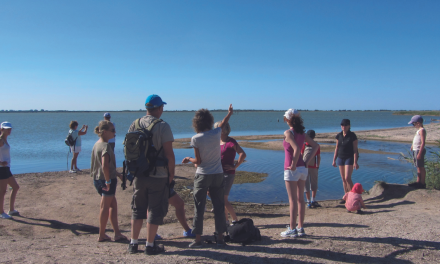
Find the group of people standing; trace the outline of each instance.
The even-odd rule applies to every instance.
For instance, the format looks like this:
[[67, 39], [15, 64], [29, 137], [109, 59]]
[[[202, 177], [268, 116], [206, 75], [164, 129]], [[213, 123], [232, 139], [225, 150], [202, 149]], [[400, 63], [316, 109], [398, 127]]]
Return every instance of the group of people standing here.
[[[192, 229], [188, 226], [185, 216], [184, 202], [173, 188], [176, 161], [172, 145], [174, 138], [169, 124], [160, 119], [166, 103], [157, 95], [152, 94], [146, 99], [145, 106], [147, 110], [146, 115], [132, 123], [127, 131], [132, 132], [139, 128], [148, 128], [153, 122], [157, 123], [151, 128], [153, 145], [159, 150], [160, 159], [167, 160], [167, 166], [159, 166], [147, 177], [135, 177], [133, 183], [131, 235], [128, 249], [129, 253], [138, 253], [138, 239], [145, 218], [146, 220], [147, 236], [145, 253], [149, 255], [159, 254], [164, 251], [164, 246], [154, 242], [161, 238], [157, 233], [158, 227], [163, 224], [170, 204], [175, 207], [176, 217], [184, 229], [183, 236], [195, 238], [188, 246], [192, 248], [202, 248], [203, 220], [207, 195], [212, 199], [218, 247], [225, 247], [223, 235], [227, 230], [230, 214], [233, 224], [238, 220], [233, 208], [227, 199], [233, 184], [236, 170], [245, 160], [246, 154], [237, 141], [228, 136], [231, 131], [229, 120], [233, 113], [233, 106], [229, 106], [227, 115], [220, 121], [215, 123], [212, 114], [206, 109], [199, 109], [191, 122], [196, 133], [191, 139], [191, 145], [194, 150], [194, 157], [185, 157], [181, 163], [193, 163], [197, 168], [194, 180], [193, 196], [195, 208]], [[289, 128], [284, 133], [283, 145], [285, 154], [284, 167], [284, 179], [289, 201], [290, 222], [285, 231], [281, 232], [281, 237], [296, 237], [306, 235], [304, 228], [305, 207], [304, 192], [306, 193], [308, 208], [320, 207], [316, 200], [318, 181], [318, 170], [321, 162], [319, 145], [314, 140], [316, 131], [310, 130], [305, 132], [301, 115], [297, 110], [289, 109], [284, 113], [284, 120]], [[114, 231], [114, 241], [129, 240], [121, 232], [118, 225], [117, 201], [115, 196], [118, 178], [122, 179], [122, 174], [116, 171], [116, 161], [114, 152], [115, 126], [110, 120], [110, 113], [104, 113], [104, 119], [93, 129], [99, 138], [93, 147], [91, 158], [91, 174], [96, 190], [101, 197], [99, 220], [99, 242], [113, 240], [104, 232], [109, 219]], [[347, 210], [359, 212], [361, 208], [365, 208], [361, 195], [363, 190], [359, 183], [353, 184], [351, 177], [354, 169], [359, 169], [358, 161], [359, 157], [357, 136], [350, 129], [350, 120], [344, 118], [341, 123], [341, 132], [335, 136], [337, 141], [332, 164], [339, 167], [345, 194], [341, 202], [346, 204]], [[7, 139], [13, 127], [9, 122], [2, 122], [1, 126], [0, 145], [0, 206], [1, 218], [8, 218], [19, 213], [14, 208], [15, 198], [19, 187], [10, 170], [10, 154]], [[424, 174], [423, 159], [426, 134], [423, 128], [423, 119], [418, 116], [412, 118], [411, 122], [418, 130], [412, 146], [418, 170], [418, 181], [415, 185], [424, 187]], [[72, 148], [73, 155], [70, 173], [80, 171], [75, 163], [81, 150], [81, 136], [87, 133], [88, 126], [84, 125], [78, 130], [78, 122], [72, 120], [69, 132], [76, 141]], [[9, 214], [4, 213], [3, 207], [7, 184], [12, 187]], [[235, 161], [237, 152], [240, 157]]]

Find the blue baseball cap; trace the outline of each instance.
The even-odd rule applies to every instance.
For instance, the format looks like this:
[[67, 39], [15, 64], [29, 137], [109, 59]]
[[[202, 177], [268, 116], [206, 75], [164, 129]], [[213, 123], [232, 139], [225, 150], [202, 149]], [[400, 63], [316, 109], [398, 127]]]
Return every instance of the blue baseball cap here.
[[[165, 102], [163, 102], [160, 96], [159, 96], [155, 94], [151, 94], [153, 95], [148, 96], [145, 103], [146, 108], [149, 109], [156, 108], [161, 106], [167, 103]], [[147, 104], [152, 104], [152, 106], [147, 106]]]
[[12, 127], [11, 123], [7, 121], [3, 122], [2, 122], [0, 126], [2, 130], [3, 129], [11, 129]]
[[104, 117], [111, 117], [111, 114], [107, 112], [104, 114]]
[[423, 118], [419, 115], [414, 115], [411, 119], [409, 123], [407, 124], [412, 124], [417, 122], [422, 123], [423, 123]]

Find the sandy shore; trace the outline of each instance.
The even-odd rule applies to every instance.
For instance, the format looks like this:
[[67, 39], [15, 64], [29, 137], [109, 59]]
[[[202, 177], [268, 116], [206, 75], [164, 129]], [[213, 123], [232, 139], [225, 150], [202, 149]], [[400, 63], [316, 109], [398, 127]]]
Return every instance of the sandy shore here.
[[[157, 256], [147, 256], [142, 253], [131, 255], [127, 253], [127, 242], [97, 243], [99, 199], [87, 170], [80, 174], [74, 175], [64, 172], [34, 173], [15, 175], [21, 187], [17, 198], [16, 207], [21, 212], [21, 217], [16, 217], [12, 220], [0, 220], [0, 263], [185, 263], [189, 262], [206, 263], [287, 263], [293, 260], [302, 263], [438, 263], [440, 259], [440, 211], [438, 206], [440, 199], [440, 191], [417, 190], [401, 185], [376, 185], [364, 199], [369, 209], [362, 215], [347, 213], [344, 207], [333, 201], [323, 201], [320, 208], [307, 210], [305, 224], [306, 238], [284, 239], [279, 236], [289, 221], [288, 206], [235, 203], [239, 218], [250, 217], [261, 230], [262, 241], [243, 247], [237, 244], [230, 244], [224, 249], [219, 249], [211, 244], [206, 244], [204, 249], [191, 249], [187, 247], [192, 239], [182, 238], [182, 228], [175, 218], [174, 209], [170, 208], [164, 225], [159, 228], [159, 233], [165, 238], [162, 242], [166, 248], [165, 254]], [[190, 166], [177, 166], [177, 177], [176, 190], [186, 201], [186, 215], [188, 222], [192, 223], [193, 213], [193, 205], [190, 187], [193, 180], [194, 168]], [[123, 192], [118, 186], [117, 195], [119, 207], [119, 224], [125, 235], [130, 236], [130, 205], [132, 192], [129, 188]], [[205, 213], [205, 239], [213, 239], [210, 235], [214, 230], [212, 213]], [[146, 238], [144, 227], [139, 238]], [[108, 234], [112, 236], [110, 224]], [[10, 201], [7, 197], [5, 205]]]
[[[371, 140], [401, 142], [408, 143], [412, 143], [416, 130], [411, 126], [405, 127], [386, 129], [370, 130], [358, 131], [354, 131], [359, 139], [360, 140]], [[282, 134], [278, 135], [269, 135], [247, 136], [233, 136], [240, 144], [243, 147], [273, 150], [283, 150], [282, 142], [283, 138]], [[338, 133], [317, 133], [315, 140], [321, 144], [321, 152], [333, 152], [335, 148], [334, 144], [336, 143], [335, 136]], [[427, 132], [427, 138], [426, 140], [427, 144], [436, 144], [439, 139], [440, 141], [440, 123], [432, 123], [424, 126]], [[177, 139], [173, 144], [173, 148], [190, 148], [190, 138], [184, 138], [182, 139]], [[396, 153], [363, 149], [360, 149], [360, 153], [391, 154], [396, 154]], [[255, 142], [255, 140], [271, 140], [266, 142]]]

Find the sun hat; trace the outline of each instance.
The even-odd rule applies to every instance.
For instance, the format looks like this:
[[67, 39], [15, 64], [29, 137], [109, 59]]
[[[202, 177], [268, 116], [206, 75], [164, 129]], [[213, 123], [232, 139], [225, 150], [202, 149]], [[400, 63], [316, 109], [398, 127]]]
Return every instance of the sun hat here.
[[[153, 95], [148, 96], [145, 103], [146, 108], [149, 109], [156, 108], [161, 106], [167, 103], [165, 102], [163, 102], [160, 96], [159, 96], [155, 94], [151, 94]], [[152, 104], [152, 106], [147, 106], [147, 104]]]
[[104, 115], [104, 117], [109, 117], [110, 119], [111, 115], [109, 112], [108, 113], [107, 111]]
[[297, 115], [301, 115], [300, 114], [296, 109], [289, 109], [285, 112], [284, 117], [285, 117], [290, 120], [293, 116]]
[[412, 124], [417, 122], [422, 123], [423, 123], [423, 118], [419, 115], [414, 115], [411, 119], [409, 123], [407, 124]]
[[1, 126], [1, 129], [11, 129], [12, 127], [11, 123], [7, 121], [3, 122], [2, 122], [0, 126]]
[[350, 120], [348, 119], [343, 119], [341, 122], [341, 126], [345, 126], [350, 125]]
[[364, 192], [362, 185], [359, 183], [355, 183], [351, 191], [352, 192], [356, 193], [361, 194]]

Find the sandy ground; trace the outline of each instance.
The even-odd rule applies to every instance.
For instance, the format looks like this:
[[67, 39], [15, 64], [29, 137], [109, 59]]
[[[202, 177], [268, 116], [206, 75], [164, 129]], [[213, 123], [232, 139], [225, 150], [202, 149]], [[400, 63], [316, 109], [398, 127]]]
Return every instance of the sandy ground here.
[[[263, 240], [244, 247], [237, 244], [228, 244], [225, 249], [219, 249], [213, 244], [206, 244], [204, 249], [188, 249], [191, 239], [182, 237], [182, 228], [175, 218], [174, 209], [170, 208], [164, 225], [159, 228], [159, 233], [164, 237], [165, 253], [157, 256], [147, 256], [142, 253], [131, 255], [127, 253], [127, 242], [112, 242], [98, 243], [98, 215], [100, 198], [94, 188], [88, 171], [75, 175], [62, 172], [34, 173], [15, 175], [21, 187], [17, 197], [16, 208], [21, 212], [21, 217], [14, 217], [14, 221], [0, 219], [0, 263], [189, 263], [289, 263], [293, 260], [299, 263], [440, 263], [440, 191], [417, 190], [401, 185], [376, 185], [369, 193], [363, 196], [369, 209], [362, 215], [347, 213], [344, 207], [333, 201], [323, 201], [320, 208], [307, 209], [305, 224], [306, 237], [293, 239], [284, 239], [279, 236], [289, 221], [288, 206], [234, 203], [240, 218], [250, 217], [261, 230]], [[194, 173], [194, 168], [189, 166], [178, 166], [176, 189], [186, 202], [186, 214], [188, 222], [192, 222], [193, 210], [190, 187]], [[119, 207], [119, 224], [125, 235], [130, 236], [130, 204], [132, 192], [130, 188], [124, 191], [118, 186], [117, 195]], [[205, 216], [205, 239], [213, 239], [210, 235], [214, 230], [212, 214], [207, 212]], [[141, 232], [140, 238], [146, 238], [145, 227]], [[113, 236], [110, 225], [107, 235]], [[140, 250], [144, 249], [144, 245], [140, 245]], [[7, 197], [5, 205], [10, 201]]]
[[[374, 130], [354, 131], [356, 134], [359, 140], [371, 140], [388, 141], [412, 143], [416, 131], [415, 127], [410, 126], [406, 127]], [[239, 141], [239, 144], [243, 147], [263, 149], [274, 150], [283, 150], [282, 141], [284, 135], [260, 135], [258, 136], [232, 136]], [[317, 133], [315, 140], [321, 144], [321, 152], [334, 152], [336, 142], [335, 137], [337, 133]], [[440, 123], [433, 123], [425, 125], [427, 133], [426, 144], [437, 144], [440, 139]], [[185, 138], [183, 139], [177, 139], [172, 146], [175, 148], [189, 148], [190, 138]], [[391, 152], [377, 151], [364, 149], [360, 149], [360, 153], [391, 154], [396, 154]], [[255, 142], [255, 140], [273, 140], [266, 142]]]

